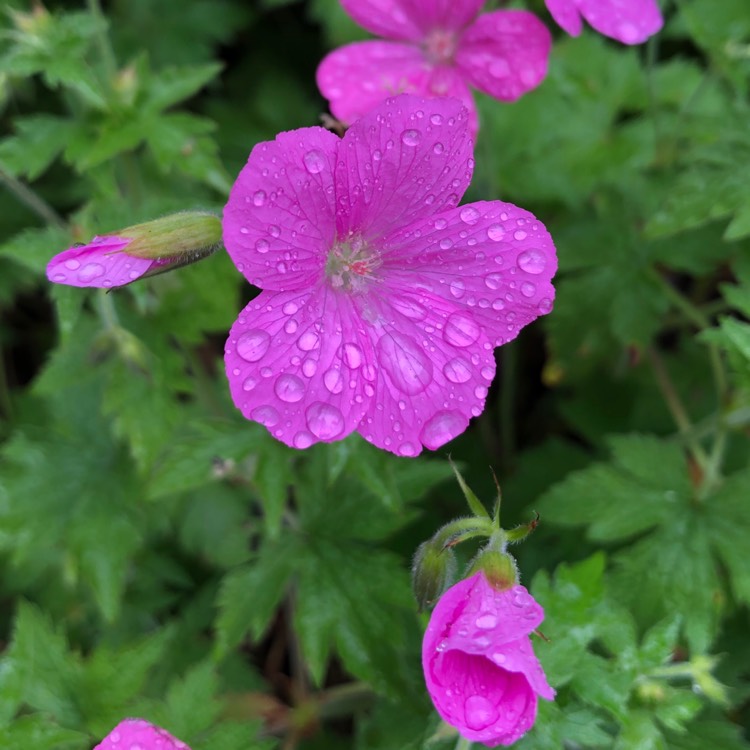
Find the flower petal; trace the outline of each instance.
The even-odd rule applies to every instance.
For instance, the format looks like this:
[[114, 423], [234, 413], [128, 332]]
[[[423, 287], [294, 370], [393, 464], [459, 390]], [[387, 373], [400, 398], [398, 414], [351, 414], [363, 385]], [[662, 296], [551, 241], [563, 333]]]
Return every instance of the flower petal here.
[[98, 236], [86, 245], [72, 247], [53, 257], [48, 264], [46, 271], [48, 279], [53, 282], [79, 287], [89, 287], [110, 288], [128, 284], [146, 273], [156, 261], [126, 254], [123, 250], [131, 243], [130, 239], [117, 236]]
[[371, 345], [349, 295], [334, 291], [325, 283], [312, 290], [279, 293], [263, 292], [246, 307], [232, 327], [225, 349], [225, 363], [233, 400], [245, 417], [264, 424], [273, 436], [292, 447], [305, 448], [316, 442], [328, 442], [345, 437], [358, 426], [375, 391], [376, 370]]
[[421, 25], [417, 21], [412, 13], [411, 0], [341, 0], [341, 4], [346, 12], [361, 26], [372, 33], [386, 38], [398, 40], [418, 40], [422, 37]]
[[524, 326], [551, 310], [555, 292], [550, 282], [557, 268], [555, 248], [545, 227], [530, 213], [511, 204], [495, 201], [472, 203], [414, 222], [404, 229], [395, 232], [383, 240], [383, 270], [391, 285], [407, 287], [417, 276], [430, 292], [467, 309], [484, 330], [493, 346], [498, 346], [513, 339]]
[[490, 656], [491, 661], [501, 668], [511, 672], [518, 672], [525, 676], [535, 693], [548, 700], [553, 700], [556, 694], [555, 690], [550, 686], [539, 661], [533, 651], [530, 639], [526, 636], [517, 640], [506, 643], [497, 647]]
[[468, 186], [473, 170], [473, 146], [468, 127], [468, 112], [457, 100], [444, 98], [425, 99], [409, 95], [402, 95], [388, 100], [375, 110], [355, 122], [345, 135], [339, 149], [336, 167], [336, 190], [338, 197], [337, 227], [340, 238], [352, 233], [361, 234], [366, 241], [375, 240], [419, 218], [456, 205]]
[[274, 141], [261, 143], [255, 146], [232, 189], [223, 217], [224, 244], [235, 264], [250, 282], [258, 287], [280, 291], [310, 288], [323, 271], [326, 257], [335, 237], [334, 207], [335, 203], [333, 173], [339, 138], [323, 128], [311, 127], [279, 134]]
[[570, 35], [576, 37], [581, 34], [583, 26], [583, 21], [575, 0], [546, 0], [546, 5], [555, 22], [565, 31]]
[[316, 73], [316, 81], [322, 95], [329, 100], [331, 111], [335, 117], [347, 124], [353, 123], [387, 98], [400, 93], [414, 93], [425, 94], [430, 71], [430, 67], [421, 51], [415, 46], [396, 42], [366, 41], [345, 45], [327, 55], [320, 64]]
[[478, 416], [483, 410], [487, 391], [496, 370], [491, 344], [468, 312], [459, 311], [456, 306], [418, 289], [420, 283], [412, 277], [409, 285], [402, 289], [387, 287], [381, 296], [371, 295], [360, 315], [371, 324], [368, 328], [380, 375], [375, 384], [375, 394], [358, 430], [371, 443], [402, 456], [417, 456], [424, 446], [431, 450], [437, 449], [463, 432], [472, 416]]
[[189, 750], [187, 745], [174, 737], [165, 730], [139, 718], [129, 718], [121, 721], [93, 750], [124, 750], [124, 748], [141, 748], [141, 750]]
[[419, 27], [425, 33], [437, 28], [443, 31], [460, 31], [476, 17], [484, 3], [484, 0], [436, 0], [402, 0], [402, 5], [409, 15]]
[[504, 101], [513, 101], [540, 84], [547, 74], [548, 62], [552, 41], [551, 36], [545, 25], [532, 13], [519, 10], [500, 10], [480, 15], [460, 38], [456, 55], [456, 65], [468, 82], [494, 98]]
[[578, 0], [577, 4], [581, 13], [589, 24], [600, 33], [629, 45], [641, 44], [662, 28], [663, 19], [657, 3], [653, 0], [634, 0], [624, 3], [620, 0]]

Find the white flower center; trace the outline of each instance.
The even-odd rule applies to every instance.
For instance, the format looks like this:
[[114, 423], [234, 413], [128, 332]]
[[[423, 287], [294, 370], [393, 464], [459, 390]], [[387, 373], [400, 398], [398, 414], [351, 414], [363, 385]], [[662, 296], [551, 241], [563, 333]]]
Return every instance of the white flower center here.
[[371, 280], [375, 277], [374, 273], [382, 264], [378, 251], [368, 246], [360, 236], [356, 235], [336, 242], [330, 250], [325, 267], [326, 276], [333, 288], [353, 293], [362, 293], [367, 289]]
[[429, 62], [436, 65], [452, 65], [454, 61], [454, 57], [456, 52], [457, 40], [455, 32], [443, 30], [438, 28], [428, 33], [423, 43], [423, 49], [426, 57]]

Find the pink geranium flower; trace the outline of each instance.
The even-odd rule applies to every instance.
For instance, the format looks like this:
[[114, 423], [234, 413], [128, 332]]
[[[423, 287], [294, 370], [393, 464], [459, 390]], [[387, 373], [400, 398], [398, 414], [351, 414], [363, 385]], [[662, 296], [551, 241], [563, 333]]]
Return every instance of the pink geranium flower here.
[[88, 244], [74, 246], [53, 257], [47, 266], [47, 278], [52, 282], [79, 287], [97, 287], [104, 288], [115, 287], [130, 283], [162, 266], [171, 264], [169, 259], [149, 259], [127, 254], [126, 249], [133, 240], [118, 236], [96, 236]]
[[143, 719], [135, 718], [122, 720], [93, 750], [137, 750], [178, 750], [191, 750], [186, 744], [175, 738], [165, 730], [151, 724]]
[[529, 636], [544, 619], [544, 611], [523, 586], [517, 585], [500, 592], [491, 586], [481, 571], [451, 587], [440, 599], [432, 614], [423, 642], [422, 659], [427, 689], [440, 716], [468, 739], [492, 747], [512, 744], [533, 726], [537, 711], [537, 695], [551, 701], [555, 696], [533, 651]]
[[484, 0], [341, 0], [345, 10], [365, 29], [388, 40], [359, 42], [343, 46], [325, 57], [317, 71], [317, 82], [322, 95], [329, 100], [332, 113], [345, 123], [352, 123], [387, 97], [403, 92], [429, 96], [453, 96], [462, 101], [469, 111], [472, 133], [477, 131], [477, 116], [469, 85], [501, 101], [513, 101], [540, 84], [546, 75], [552, 37], [536, 15], [520, 10], [501, 10], [478, 15]]
[[599, 33], [629, 45], [640, 44], [659, 31], [663, 24], [663, 19], [656, 0], [546, 0], [547, 7], [556, 22], [568, 33], [573, 36], [578, 36], [582, 32], [583, 18]]
[[260, 422], [279, 440], [298, 448], [340, 439], [356, 430], [378, 447], [406, 456], [418, 455], [423, 445], [434, 450], [464, 431], [471, 417], [481, 414], [495, 370], [493, 348], [514, 338], [522, 327], [551, 309], [554, 292], [550, 282], [556, 268], [555, 248], [544, 226], [527, 211], [496, 200], [456, 206], [470, 181], [474, 164], [466, 110], [454, 99], [423, 99], [406, 95], [389, 100], [353, 125], [341, 139], [320, 126], [278, 134], [275, 141], [257, 144], [233, 187], [223, 218], [225, 246], [236, 265], [251, 283], [265, 290], [243, 310], [231, 330], [224, 357], [234, 403], [247, 418]]

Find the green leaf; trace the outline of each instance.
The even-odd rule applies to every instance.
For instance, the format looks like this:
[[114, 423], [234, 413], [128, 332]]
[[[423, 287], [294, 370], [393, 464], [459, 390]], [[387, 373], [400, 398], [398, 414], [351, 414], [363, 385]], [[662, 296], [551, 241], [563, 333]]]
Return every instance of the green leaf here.
[[87, 750], [90, 746], [90, 740], [88, 736], [77, 731], [57, 725], [41, 714], [34, 714], [18, 718], [8, 726], [0, 727], [0, 746], [7, 748], [27, 748], [35, 750]]
[[0, 162], [8, 171], [17, 176], [24, 175], [33, 180], [43, 173], [63, 150], [66, 144], [81, 125], [72, 119], [43, 115], [34, 115], [28, 117], [18, 118], [13, 122], [17, 134], [0, 142]]

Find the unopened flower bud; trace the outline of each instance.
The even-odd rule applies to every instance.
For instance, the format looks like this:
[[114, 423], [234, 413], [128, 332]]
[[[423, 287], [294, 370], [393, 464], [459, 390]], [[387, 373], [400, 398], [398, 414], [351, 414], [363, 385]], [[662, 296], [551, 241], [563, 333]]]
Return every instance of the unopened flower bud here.
[[450, 583], [455, 573], [456, 564], [454, 552], [450, 547], [446, 547], [433, 539], [421, 544], [416, 551], [412, 568], [412, 586], [420, 611], [432, 605], [440, 596]]
[[208, 256], [221, 246], [222, 231], [219, 217], [203, 212], [181, 212], [130, 227], [107, 235], [95, 236], [90, 243], [72, 247], [54, 257], [47, 266], [47, 277], [51, 281], [72, 286], [110, 288], [128, 284], [138, 279], [154, 275], [198, 261]]
[[514, 558], [505, 552], [501, 552], [491, 548], [486, 548], [479, 552], [470, 567], [469, 575], [482, 571], [490, 585], [498, 591], [506, 590], [518, 584], [518, 571]]

